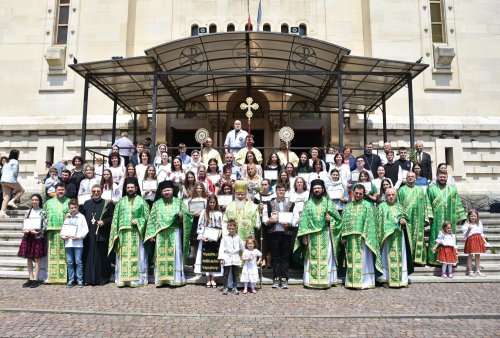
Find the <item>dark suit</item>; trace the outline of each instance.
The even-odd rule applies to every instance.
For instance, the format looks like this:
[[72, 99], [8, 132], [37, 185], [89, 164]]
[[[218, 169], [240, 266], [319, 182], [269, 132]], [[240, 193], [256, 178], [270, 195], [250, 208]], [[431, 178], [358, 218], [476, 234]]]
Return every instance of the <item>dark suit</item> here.
[[372, 172], [373, 176], [374, 177], [378, 177], [377, 172], [378, 167], [382, 165], [381, 160], [379, 156], [373, 153], [370, 155], [365, 154], [361, 155], [365, 162], [365, 164], [364, 168]]
[[[427, 153], [422, 151], [420, 164], [422, 168], [422, 174], [420, 175], [430, 180], [432, 180], [432, 165], [431, 158], [430, 154]], [[418, 163], [418, 158], [419, 154], [418, 151], [415, 155]]]
[[131, 161], [129, 162], [135, 166], [137, 166], [140, 162], [141, 164], [140, 155], [136, 152], [131, 156], [130, 160]]

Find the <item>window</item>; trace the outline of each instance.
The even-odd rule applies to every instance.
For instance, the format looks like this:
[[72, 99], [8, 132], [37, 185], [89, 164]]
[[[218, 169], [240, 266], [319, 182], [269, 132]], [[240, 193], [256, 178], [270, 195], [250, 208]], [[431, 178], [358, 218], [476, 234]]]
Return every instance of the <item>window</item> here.
[[432, 41], [435, 43], [443, 43], [447, 41], [445, 41], [444, 26], [445, 26], [443, 17], [442, 4], [442, 0], [430, 0], [430, 11], [431, 19]]
[[299, 27], [299, 35], [302, 36], [307, 36], [307, 26], [304, 24], [300, 24]]
[[68, 30], [69, 14], [69, 6], [70, 0], [58, 0], [57, 17], [56, 25], [55, 40], [55, 45], [66, 45], [67, 43]]
[[289, 26], [286, 24], [282, 24], [281, 27], [281, 33], [289, 33]]
[[198, 30], [199, 26], [195, 24], [194, 23], [191, 27], [191, 36], [197, 36], [198, 34]]
[[235, 25], [233, 24], [228, 24], [227, 27], [227, 32], [234, 32], [235, 30]]
[[209, 33], [216, 33], [217, 31], [217, 26], [215, 24], [211, 24], [209, 27]]
[[320, 113], [318, 113], [318, 110], [314, 103], [310, 101], [299, 101], [295, 103], [294, 103], [290, 110], [291, 110], [290, 118], [294, 119], [316, 119], [320, 118]]
[[246, 31], [253, 31], [253, 26], [251, 23], [250, 28], [249, 30], [248, 28], [248, 24], [249, 23], [245, 24], [244, 29]]
[[264, 24], [263, 27], [263, 31], [265, 31], [270, 32], [271, 30], [271, 25], [269, 24]]

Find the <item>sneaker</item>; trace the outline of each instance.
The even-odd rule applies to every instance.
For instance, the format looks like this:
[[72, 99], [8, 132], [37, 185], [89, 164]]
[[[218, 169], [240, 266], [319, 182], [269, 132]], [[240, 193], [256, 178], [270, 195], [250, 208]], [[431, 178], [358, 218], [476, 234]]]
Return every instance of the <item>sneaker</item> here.
[[41, 283], [37, 280], [36, 280], [32, 281], [32, 282], [29, 287], [31, 288], [35, 288], [39, 286], [40, 284]]
[[245, 288], [242, 293], [245, 294], [249, 293], [248, 292], [247, 288], [246, 290]]
[[232, 289], [232, 291], [234, 295], [239, 295], [240, 293], [237, 289], [236, 287]]
[[77, 286], [80, 288], [83, 288], [84, 286], [83, 282], [78, 282]]
[[256, 294], [257, 292], [257, 290], [256, 289], [252, 289], [251, 292], [252, 294]]
[[68, 281], [66, 285], [67, 288], [72, 288], [74, 285], [73, 281]]
[[223, 295], [227, 295], [228, 293], [228, 288], [226, 287], [224, 287], [222, 291]]
[[17, 209], [19, 208], [14, 201], [9, 201], [8, 204], [8, 206], [13, 207], [11, 208]]
[[476, 274], [477, 277], [486, 277], [486, 274], [482, 273], [481, 271], [477, 271]]
[[281, 283], [281, 288], [283, 289], [287, 289], [289, 288], [287, 279], [282, 279], [280, 285]]
[[448, 278], [452, 279], [454, 277], [453, 274], [454, 273], [449, 273], [448, 276]]
[[4, 212], [6, 211], [0, 210], [0, 218], [6, 218], [10, 217]]
[[278, 288], [280, 287], [280, 283], [279, 279], [274, 279], [273, 281], [272, 288]]
[[35, 281], [29, 280], [24, 283], [22, 285], [23, 288], [27, 288], [31, 286], [30, 285]]
[[476, 277], [476, 273], [472, 271], [470, 271], [468, 275], [470, 276], [468, 277]]
[[449, 277], [445, 274], [447, 273], [443, 273], [442, 272], [441, 277], [445, 279]]

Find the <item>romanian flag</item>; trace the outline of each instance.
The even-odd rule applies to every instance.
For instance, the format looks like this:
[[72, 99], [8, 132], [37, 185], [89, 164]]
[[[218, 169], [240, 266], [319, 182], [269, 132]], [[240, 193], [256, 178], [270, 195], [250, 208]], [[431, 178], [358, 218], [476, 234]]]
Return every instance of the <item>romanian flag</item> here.
[[259, 0], [258, 10], [257, 17], [257, 31], [260, 31], [261, 22], [262, 18], [262, 11], [261, 4], [261, 0]]

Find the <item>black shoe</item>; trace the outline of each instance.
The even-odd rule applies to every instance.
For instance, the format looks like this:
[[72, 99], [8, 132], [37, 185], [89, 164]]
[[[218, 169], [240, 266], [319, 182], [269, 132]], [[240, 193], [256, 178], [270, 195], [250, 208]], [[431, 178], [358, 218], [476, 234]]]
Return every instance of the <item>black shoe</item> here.
[[22, 285], [23, 288], [27, 288], [31, 286], [30, 285], [35, 281], [29, 280], [24, 283]]
[[40, 284], [41, 283], [37, 280], [36, 280], [32, 281], [32, 282], [29, 287], [31, 288], [35, 288], [39, 286]]
[[85, 285], [81, 282], [78, 282], [77, 286], [80, 288], [83, 288], [84, 286]]
[[72, 288], [74, 285], [73, 281], [68, 281], [66, 285], [67, 288]]

